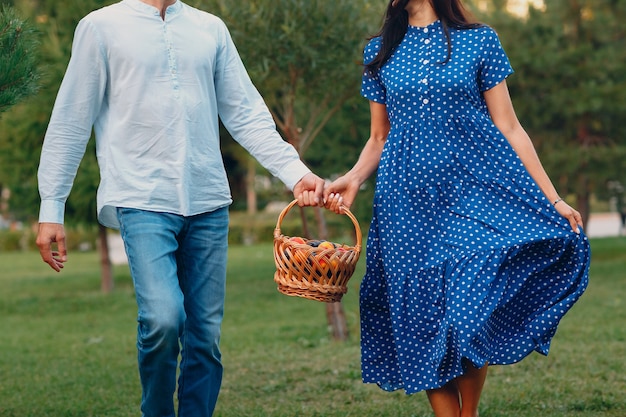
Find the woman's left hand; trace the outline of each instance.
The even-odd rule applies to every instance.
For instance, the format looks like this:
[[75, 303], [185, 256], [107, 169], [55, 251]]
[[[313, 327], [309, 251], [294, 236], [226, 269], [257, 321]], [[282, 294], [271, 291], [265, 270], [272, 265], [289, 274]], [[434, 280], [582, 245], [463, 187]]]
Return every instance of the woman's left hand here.
[[572, 228], [575, 233], [580, 233], [579, 227], [582, 228], [583, 226], [582, 217], [580, 213], [569, 205], [563, 199], [555, 204], [555, 208], [559, 214], [568, 220]]

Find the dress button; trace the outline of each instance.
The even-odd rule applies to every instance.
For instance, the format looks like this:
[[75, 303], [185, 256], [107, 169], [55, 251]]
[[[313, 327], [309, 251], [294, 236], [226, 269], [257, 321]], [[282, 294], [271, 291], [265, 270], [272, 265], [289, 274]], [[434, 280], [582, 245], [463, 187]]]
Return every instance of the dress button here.
[[425, 44], [429, 44], [430, 43], [430, 39], [425, 39], [424, 42]]
[[423, 104], [428, 104], [429, 102], [429, 100], [427, 99], [423, 99]]
[[424, 59], [423, 62], [424, 66], [425, 65], [429, 64], [430, 61], [428, 59]]

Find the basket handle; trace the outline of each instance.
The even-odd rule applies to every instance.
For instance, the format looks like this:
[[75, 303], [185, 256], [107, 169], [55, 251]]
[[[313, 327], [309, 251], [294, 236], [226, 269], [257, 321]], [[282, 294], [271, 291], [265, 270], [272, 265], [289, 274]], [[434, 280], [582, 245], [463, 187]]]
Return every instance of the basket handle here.
[[[362, 236], [361, 230], [358, 222], [356, 218], [348, 208], [342, 205], [342, 213], [349, 217], [353, 224], [355, 228], [356, 236], [356, 243], [355, 248], [360, 251], [361, 248]], [[274, 238], [278, 238], [281, 234], [281, 230], [280, 227], [284, 218], [289, 211], [293, 207], [297, 204], [298, 199], [295, 199], [284, 208], [279, 215], [274, 233]]]

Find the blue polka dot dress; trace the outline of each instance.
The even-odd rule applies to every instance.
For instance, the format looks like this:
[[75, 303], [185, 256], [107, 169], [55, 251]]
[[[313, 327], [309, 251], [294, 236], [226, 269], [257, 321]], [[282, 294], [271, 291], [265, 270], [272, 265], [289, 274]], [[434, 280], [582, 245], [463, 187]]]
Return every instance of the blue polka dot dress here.
[[[587, 287], [590, 248], [585, 233], [575, 234], [566, 219], [560, 216], [526, 171], [518, 156], [491, 120], [481, 93], [497, 85], [513, 72], [495, 31], [487, 26], [471, 29], [450, 29], [452, 47], [450, 60], [444, 64], [448, 51], [441, 21], [425, 27], [411, 27], [387, 63], [375, 74], [363, 73], [362, 95], [372, 101], [386, 104], [391, 126], [378, 169], [372, 221], [367, 241], [367, 268], [360, 290], [362, 363], [363, 380], [389, 390], [404, 389], [407, 394], [440, 387], [464, 372], [464, 357], [478, 367], [488, 364], [513, 364], [534, 351], [547, 354], [558, 323]], [[375, 38], [365, 47], [364, 62], [372, 61], [380, 46], [380, 38]]]

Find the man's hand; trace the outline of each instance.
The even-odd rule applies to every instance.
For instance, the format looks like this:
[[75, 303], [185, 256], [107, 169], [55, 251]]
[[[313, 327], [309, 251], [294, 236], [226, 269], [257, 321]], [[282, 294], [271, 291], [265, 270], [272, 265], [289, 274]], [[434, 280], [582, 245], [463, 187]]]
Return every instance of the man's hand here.
[[[40, 223], [36, 243], [39, 248], [40, 254], [44, 262], [48, 263], [51, 268], [58, 272], [64, 267], [63, 263], [67, 261], [64, 226], [62, 224], [54, 223]], [[56, 243], [57, 250], [53, 250], [53, 244]]]
[[293, 191], [294, 198], [297, 198], [299, 206], [313, 206], [322, 205], [323, 192], [324, 186], [324, 180], [312, 173], [308, 173], [294, 186]]

